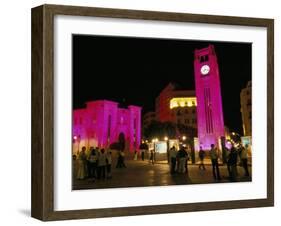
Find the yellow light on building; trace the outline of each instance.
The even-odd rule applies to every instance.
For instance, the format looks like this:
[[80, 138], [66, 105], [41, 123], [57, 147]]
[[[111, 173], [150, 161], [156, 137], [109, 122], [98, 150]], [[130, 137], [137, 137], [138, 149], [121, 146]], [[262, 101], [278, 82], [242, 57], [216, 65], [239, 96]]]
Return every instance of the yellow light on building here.
[[172, 98], [170, 101], [170, 109], [172, 109], [178, 107], [188, 107], [197, 106], [197, 104], [196, 97], [175, 97], [177, 98]]
[[168, 139], [167, 135], [166, 137], [165, 135], [164, 140], [167, 141]]

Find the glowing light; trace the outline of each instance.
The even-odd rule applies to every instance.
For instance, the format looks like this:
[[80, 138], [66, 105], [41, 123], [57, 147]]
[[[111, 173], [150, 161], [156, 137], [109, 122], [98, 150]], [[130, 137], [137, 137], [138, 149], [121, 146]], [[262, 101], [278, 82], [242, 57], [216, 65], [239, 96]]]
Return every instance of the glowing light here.
[[183, 135], [182, 140], [186, 140], [186, 136], [184, 136]]
[[[220, 137], [224, 137], [225, 135], [222, 102], [220, 80], [219, 70], [216, 53], [213, 45], [210, 45], [206, 48], [195, 50], [194, 62], [195, 88], [197, 104], [197, 121], [198, 137], [200, 144], [204, 150], [209, 150], [212, 144], [218, 145]], [[200, 61], [204, 56], [208, 56], [207, 64], [208, 64], [210, 68], [210, 72], [206, 75], [202, 75], [201, 70], [202, 64]]]
[[172, 98], [170, 101], [170, 109], [172, 109], [178, 107], [188, 107], [197, 106], [197, 104], [196, 97], [175, 97], [177, 98]]
[[232, 142], [231, 141], [227, 141], [225, 144], [225, 145], [227, 149], [231, 149], [232, 147]]
[[[117, 102], [110, 101], [106, 100], [99, 100], [95, 101], [91, 101], [86, 103], [86, 108], [80, 109], [75, 109], [73, 112], [73, 129], [72, 133], [76, 134], [72, 139], [79, 141], [80, 146], [90, 147], [95, 146], [102, 148], [107, 148], [111, 144], [118, 141], [120, 135], [123, 134], [128, 144], [128, 150], [133, 151], [138, 149], [142, 141], [141, 138], [141, 107], [131, 105], [126, 108], [119, 108]], [[122, 117], [126, 124], [120, 124], [120, 118], [122, 122]], [[95, 123], [93, 123], [93, 119], [95, 119]]]
[[164, 140], [167, 141], [168, 139], [167, 135], [166, 137], [165, 135]]

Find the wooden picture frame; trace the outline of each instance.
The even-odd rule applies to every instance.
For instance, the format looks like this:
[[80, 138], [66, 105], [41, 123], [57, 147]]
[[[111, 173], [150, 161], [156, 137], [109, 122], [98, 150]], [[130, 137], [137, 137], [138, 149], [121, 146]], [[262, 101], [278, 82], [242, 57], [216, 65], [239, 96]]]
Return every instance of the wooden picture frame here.
[[[274, 21], [270, 19], [218, 16], [160, 12], [97, 8], [54, 5], [43, 5], [32, 9], [32, 123], [32, 207], [31, 211], [32, 217], [45, 221], [56, 220], [91, 218], [135, 215], [173, 213], [178, 212], [199, 211], [228, 209], [273, 206], [274, 204]], [[182, 22], [227, 25], [233, 25], [263, 27], [267, 29], [267, 151], [267, 198], [243, 200], [191, 203], [183, 203], [164, 205], [143, 206], [93, 209], [81, 209], [65, 211], [54, 211], [54, 154], [53, 149], [54, 141], [53, 137], [54, 123], [54, 55], [54, 15], [65, 15], [78, 16], [151, 20], [166, 22]]]

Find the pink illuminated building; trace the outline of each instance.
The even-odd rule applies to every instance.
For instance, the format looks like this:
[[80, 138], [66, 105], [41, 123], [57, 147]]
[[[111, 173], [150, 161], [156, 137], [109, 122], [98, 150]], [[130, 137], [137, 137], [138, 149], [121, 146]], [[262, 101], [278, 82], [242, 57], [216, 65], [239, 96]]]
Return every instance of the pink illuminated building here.
[[224, 137], [225, 135], [223, 113], [219, 70], [217, 59], [214, 47], [213, 45], [210, 45], [206, 48], [195, 50], [194, 68], [195, 78], [195, 83], [197, 103], [197, 120], [198, 134], [199, 144], [202, 148], [206, 150], [210, 149], [211, 144], [218, 145], [219, 138]]
[[123, 133], [126, 140], [126, 149], [131, 151], [138, 150], [141, 140], [141, 107], [131, 105], [126, 108], [119, 108], [116, 102], [105, 100], [97, 100], [97, 101], [86, 102], [86, 108], [80, 109], [75, 109], [73, 112], [73, 151], [81, 150], [82, 146], [106, 148], [111, 144], [118, 141], [119, 134]]

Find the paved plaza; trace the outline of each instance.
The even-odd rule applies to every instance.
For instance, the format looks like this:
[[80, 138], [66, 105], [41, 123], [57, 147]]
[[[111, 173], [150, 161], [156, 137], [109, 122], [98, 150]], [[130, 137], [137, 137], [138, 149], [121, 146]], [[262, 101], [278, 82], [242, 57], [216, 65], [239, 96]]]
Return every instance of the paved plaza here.
[[[141, 159], [135, 160], [128, 160], [128, 158], [125, 162], [126, 164], [126, 168], [115, 168], [116, 164], [116, 161], [113, 161], [112, 168], [112, 179], [102, 179], [93, 181], [92, 179], [77, 180], [73, 174], [73, 189], [91, 189], [112, 188], [133, 187], [154, 186], [177, 185], [197, 184], [216, 183], [225, 183], [230, 182], [228, 177], [227, 166], [222, 164], [220, 167], [220, 171], [222, 179], [219, 181], [214, 181], [212, 173], [212, 167], [209, 160], [206, 158], [206, 170], [199, 170], [198, 164], [188, 164], [189, 174], [175, 174], [171, 175], [169, 166], [167, 161], [157, 161], [154, 165], [147, 160], [143, 161]], [[251, 177], [244, 177], [244, 172], [243, 167], [237, 166], [238, 174], [237, 182], [247, 182], [251, 181]], [[251, 174], [251, 167], [249, 166], [250, 176]]]

